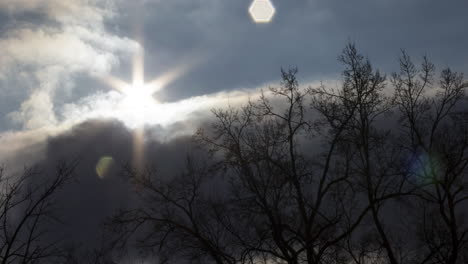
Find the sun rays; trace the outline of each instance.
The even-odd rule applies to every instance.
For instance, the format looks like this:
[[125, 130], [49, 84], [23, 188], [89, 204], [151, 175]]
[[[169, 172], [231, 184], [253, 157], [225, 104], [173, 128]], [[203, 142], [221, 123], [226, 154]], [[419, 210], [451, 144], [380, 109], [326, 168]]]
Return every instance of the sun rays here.
[[[179, 65], [163, 73], [156, 78], [149, 81], [145, 81], [144, 70], [144, 60], [143, 49], [139, 48], [133, 57], [132, 74], [132, 82], [127, 82], [115, 76], [99, 76], [100, 80], [113, 89], [90, 98], [84, 103], [78, 103], [76, 108], [69, 112], [74, 117], [68, 118], [77, 121], [89, 119], [114, 118], [123, 122], [127, 127], [133, 131], [132, 165], [137, 171], [145, 168], [145, 143], [147, 139], [145, 135], [145, 128], [159, 126], [163, 128], [179, 123], [187, 129], [191, 122], [202, 117], [203, 113], [216, 108], [240, 104], [255, 95], [245, 91], [222, 92], [191, 97], [172, 102], [162, 102], [155, 98], [155, 94], [162, 89], [166, 88], [173, 82], [185, 74], [201, 61], [197, 59], [190, 59]], [[187, 131], [174, 131], [166, 137], [188, 133]]]
[[132, 165], [137, 169], [143, 169], [145, 158], [144, 155], [144, 143], [145, 139], [144, 134], [144, 125], [152, 123], [150, 119], [167, 119], [168, 117], [163, 110], [167, 108], [167, 104], [162, 104], [154, 98], [154, 93], [162, 89], [182, 75], [190, 68], [188, 63], [173, 69], [150, 81], [146, 82], [144, 74], [144, 52], [143, 47], [139, 46], [133, 57], [132, 74], [132, 82], [128, 83], [114, 76], [106, 76], [101, 78], [111, 87], [117, 91], [123, 96], [122, 100], [119, 104], [118, 111], [114, 111], [116, 115], [122, 114], [117, 117], [127, 121], [126, 124], [134, 128], [133, 145], [133, 160]]
[[[185, 74], [197, 64], [199, 60], [193, 59], [188, 59], [183, 63], [162, 73], [160, 76], [149, 81], [145, 80], [144, 71], [144, 50], [140, 45], [134, 54], [132, 64], [132, 80], [127, 82], [115, 76], [110, 75], [97, 77], [108, 86], [116, 90], [119, 94], [114, 103], [114, 108], [111, 115], [116, 118], [122, 121], [130, 128], [135, 128], [155, 123], [162, 124], [170, 122], [171, 116], [167, 108], [173, 108], [175, 103], [160, 102], [154, 95], [159, 91], [165, 88], [173, 82]], [[95, 111], [97, 115], [103, 111]]]
[[187, 63], [179, 66], [164, 73], [157, 78], [147, 82], [145, 81], [144, 72], [144, 51], [142, 47], [138, 47], [133, 58], [132, 75], [132, 81], [129, 83], [122, 80], [114, 76], [102, 76], [101, 79], [107, 84], [125, 96], [129, 98], [130, 103], [134, 104], [131, 106], [137, 107], [142, 104], [151, 102], [154, 103], [158, 103], [153, 96], [153, 94], [162, 89], [182, 75], [189, 69], [191, 64]]

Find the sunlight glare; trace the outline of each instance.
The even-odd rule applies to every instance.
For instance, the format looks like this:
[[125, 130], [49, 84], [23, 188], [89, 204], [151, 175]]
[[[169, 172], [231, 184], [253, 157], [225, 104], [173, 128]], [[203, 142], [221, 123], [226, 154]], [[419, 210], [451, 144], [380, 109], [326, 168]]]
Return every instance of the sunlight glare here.
[[124, 90], [125, 97], [124, 102], [125, 107], [133, 108], [136, 110], [143, 108], [146, 108], [158, 102], [153, 98], [153, 93], [151, 89], [145, 85], [136, 83], [126, 87]]
[[138, 170], [139, 171], [140, 171], [144, 169], [145, 158], [144, 151], [145, 153], [144, 146], [145, 137], [144, 134], [144, 128], [140, 127], [139, 127], [134, 130], [133, 137], [133, 149], [132, 164], [133, 168]]
[[170, 83], [174, 81], [179, 77], [186, 73], [193, 65], [194, 62], [186, 62], [186, 63], [166, 72], [157, 78], [145, 84], [148, 88], [152, 90], [153, 93], [158, 91], [165, 87]]
[[[132, 83], [130, 84], [113, 76], [108, 76], [100, 77], [100, 79], [124, 96], [121, 106], [125, 112], [133, 112], [135, 119], [141, 119], [143, 115], [147, 115], [160, 103], [154, 98], [154, 94], [164, 88], [169, 84], [188, 71], [196, 62], [195, 60], [191, 60], [173, 69], [166, 72], [157, 78], [149, 82], [145, 82], [144, 75], [144, 52], [142, 47], [139, 47], [134, 56], [133, 55]], [[153, 118], [162, 118], [159, 116], [157, 117], [153, 116]]]
[[[104, 118], [111, 117], [116, 118], [124, 122], [126, 126], [132, 129], [138, 129], [148, 125], [159, 125], [164, 126], [185, 120], [188, 116], [211, 100], [205, 97], [193, 97], [185, 100], [174, 102], [159, 102], [155, 97], [159, 91], [163, 89], [193, 68], [201, 61], [197, 57], [185, 58], [184, 63], [170, 69], [151, 81], [145, 81], [144, 74], [144, 67], [143, 48], [140, 46], [133, 57], [132, 74], [132, 82], [126, 82], [114, 76], [96, 76], [106, 84], [115, 89], [119, 93], [107, 93], [108, 99], [100, 99], [100, 104], [93, 104], [94, 108], [92, 112], [88, 114], [87, 118]], [[135, 139], [137, 145], [139, 140]], [[140, 152], [137, 147], [136, 152]], [[111, 102], [110, 104], [102, 104]]]
[[133, 85], [139, 85], [137, 86], [144, 84], [144, 52], [143, 47], [139, 46], [133, 57], [133, 69], [132, 67], [133, 73], [132, 77], [133, 79]]

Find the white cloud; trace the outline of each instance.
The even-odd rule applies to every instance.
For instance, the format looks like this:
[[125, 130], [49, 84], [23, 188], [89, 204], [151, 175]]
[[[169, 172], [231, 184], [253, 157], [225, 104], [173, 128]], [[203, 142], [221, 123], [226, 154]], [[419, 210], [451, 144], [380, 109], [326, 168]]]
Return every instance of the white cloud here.
[[8, 71], [8, 68], [15, 65], [31, 65], [43, 68], [52, 66], [61, 67], [68, 72], [74, 72], [86, 70], [94, 72], [107, 72], [111, 67], [117, 63], [118, 59], [115, 52], [126, 50], [131, 50], [133, 46], [131, 41], [122, 40], [115, 37], [106, 35], [101, 32], [91, 32], [89, 29], [73, 27], [74, 28], [66, 28], [60, 32], [53, 32], [53, 29], [46, 30], [42, 29], [33, 30], [29, 29], [20, 29], [10, 33], [8, 37], [0, 40], [0, 47], [4, 54], [1, 66], [3, 71]]
[[[160, 103], [150, 102], [146, 103], [142, 101], [135, 102], [131, 100], [124, 95], [114, 91], [92, 95], [74, 103], [64, 105], [60, 112], [62, 113], [60, 119], [66, 121], [70, 125], [76, 124], [84, 121], [88, 119], [117, 119], [123, 122], [127, 127], [132, 128], [142, 127], [147, 125], [151, 126], [158, 125], [164, 127], [169, 127], [179, 122], [190, 122], [195, 123], [200, 120], [195, 119], [211, 119], [212, 117], [210, 110], [215, 109], [225, 109], [228, 107], [238, 108], [247, 104], [249, 100], [253, 101], [257, 101], [261, 94], [260, 92], [262, 88], [278, 86], [277, 82], [263, 84], [259, 87], [233, 90], [191, 97], [183, 100], [172, 102]], [[285, 106], [283, 102], [276, 97], [270, 97], [271, 93], [265, 92], [271, 103], [280, 109]], [[300, 85], [304, 90], [310, 87], [317, 87], [322, 84], [318, 82], [308, 82]], [[179, 131], [180, 134], [189, 135], [193, 133], [199, 124], [194, 124], [195, 127], [186, 126], [187, 131]], [[338, 84], [336, 80], [329, 80], [321, 82], [327, 87], [331, 87]]]
[[24, 128], [29, 129], [48, 127], [56, 125], [57, 121], [55, 117], [53, 106], [52, 99], [50, 95], [47, 91], [43, 90], [35, 90], [28, 99], [21, 104], [20, 110], [10, 113], [9, 115], [13, 121], [23, 124]]
[[0, 38], [0, 50], [2, 50], [2, 60], [0, 60], [0, 75], [1, 79], [16, 78], [18, 73], [26, 71], [31, 79], [20, 84], [16, 87], [1, 87], [0, 89], [18, 89], [27, 83], [29, 87], [25, 87], [23, 93], [24, 101], [17, 109], [8, 115], [16, 122], [21, 124], [26, 129], [33, 129], [56, 123], [55, 111], [56, 107], [55, 97], [58, 89], [69, 89], [73, 86], [75, 73], [83, 72], [93, 74], [97, 73], [101, 74], [109, 72], [114, 66], [118, 64], [122, 56], [127, 56], [133, 52], [138, 44], [131, 39], [114, 35], [106, 30], [104, 24], [105, 20], [115, 18], [113, 0], [1, 0], [0, 9], [8, 10], [11, 16], [24, 12], [34, 12], [42, 14], [56, 23], [43, 23], [45, 25], [17, 24], [21, 27], [13, 27]]
[[8, 10], [10, 14], [22, 13], [23, 12], [34, 12], [41, 13], [53, 20], [67, 24], [83, 24], [96, 26], [101, 26], [104, 19], [111, 17], [116, 14], [113, 11], [113, 1], [107, 0], [2, 0], [0, 3], [0, 8], [3, 9]]

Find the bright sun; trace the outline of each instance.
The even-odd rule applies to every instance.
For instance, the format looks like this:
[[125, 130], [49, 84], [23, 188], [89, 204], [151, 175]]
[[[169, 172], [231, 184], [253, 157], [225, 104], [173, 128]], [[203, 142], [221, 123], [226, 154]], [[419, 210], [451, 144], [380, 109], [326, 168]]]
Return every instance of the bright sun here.
[[141, 168], [144, 161], [144, 151], [143, 147], [144, 137], [144, 126], [148, 124], [168, 124], [172, 122], [177, 122], [190, 113], [196, 108], [197, 102], [193, 100], [186, 100], [183, 102], [168, 102], [160, 103], [154, 97], [155, 93], [164, 88], [170, 83], [186, 72], [196, 61], [187, 62], [161, 75], [152, 81], [146, 82], [144, 76], [143, 50], [140, 46], [133, 59], [133, 79], [131, 84], [113, 76], [100, 76], [102, 80], [121, 94], [107, 113], [111, 116], [117, 118], [125, 123], [129, 128], [134, 129], [134, 158], [133, 165], [138, 168]]
[[154, 104], [158, 103], [153, 96], [154, 90], [144, 84], [140, 83], [135, 83], [129, 86], [123, 91], [125, 95], [124, 103], [126, 107], [134, 108], [135, 110], [148, 107]]
[[155, 93], [169, 84], [181, 75], [191, 67], [191, 63], [187, 63], [171, 70], [163, 74], [157, 78], [149, 82], [145, 82], [144, 75], [143, 49], [140, 47], [135, 54], [133, 60], [133, 79], [131, 84], [121, 80], [113, 76], [107, 76], [103, 78], [105, 82], [125, 96], [123, 97], [122, 106], [126, 116], [133, 116], [134, 121], [141, 119], [143, 115], [146, 115], [157, 107], [162, 106], [154, 97]]

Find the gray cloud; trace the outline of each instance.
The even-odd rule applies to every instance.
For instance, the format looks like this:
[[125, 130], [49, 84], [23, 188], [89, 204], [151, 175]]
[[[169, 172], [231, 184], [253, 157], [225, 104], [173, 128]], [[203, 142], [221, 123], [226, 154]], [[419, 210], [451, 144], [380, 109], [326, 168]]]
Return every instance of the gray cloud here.
[[464, 12], [468, 7], [465, 1], [452, 1], [448, 3], [437, 1], [390, 1], [382, 0], [378, 1], [362, 0], [344, 2], [340, 1], [273, 1], [277, 9], [277, 13], [272, 23], [267, 25], [255, 25], [249, 18], [247, 10], [250, 1], [218, 1], [200, 0], [196, 1], [148, 1], [140, 5], [127, 4], [129, 16], [122, 23], [121, 29], [131, 33], [135, 24], [141, 24], [147, 52], [148, 71], [153, 75], [166, 65], [186, 54], [201, 54], [206, 62], [165, 91], [168, 98], [174, 99], [226, 89], [232, 89], [248, 86], [257, 86], [277, 78], [280, 66], [298, 65], [304, 79], [326, 79], [336, 76], [341, 69], [335, 58], [348, 40], [356, 41], [359, 47], [381, 68], [388, 70], [395, 69], [400, 48], [405, 48], [416, 57], [426, 53], [435, 61], [465, 70], [467, 57], [465, 50], [468, 39], [463, 32], [463, 25], [468, 22]]
[[[117, 120], [91, 120], [78, 125], [56, 136], [47, 139], [44, 149], [45, 153], [44, 158], [36, 163], [44, 172], [53, 172], [57, 162], [63, 160], [70, 161], [77, 160], [76, 181], [66, 186], [60, 193], [56, 200], [64, 225], [54, 226], [54, 234], [61, 238], [66, 238], [65, 244], [81, 245], [82, 249], [98, 247], [102, 233], [102, 223], [119, 208], [129, 206], [135, 203], [133, 188], [122, 174], [124, 166], [131, 163], [134, 145], [134, 131], [130, 130]], [[160, 177], [170, 177], [181, 172], [187, 154], [197, 151], [189, 137], [179, 137], [167, 142], [158, 141], [158, 128], [147, 129], [144, 146], [144, 155], [148, 166], [156, 168]], [[96, 167], [101, 157], [111, 157], [113, 161], [104, 177], [99, 177], [96, 171]]]

